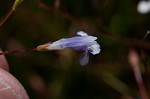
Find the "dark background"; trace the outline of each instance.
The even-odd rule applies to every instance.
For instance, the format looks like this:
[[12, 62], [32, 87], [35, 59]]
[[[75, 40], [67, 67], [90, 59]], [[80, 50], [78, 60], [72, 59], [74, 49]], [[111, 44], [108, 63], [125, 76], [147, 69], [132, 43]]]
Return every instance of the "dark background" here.
[[[78, 31], [82, 30], [86, 32], [90, 35], [98, 37], [97, 41], [101, 46], [101, 53], [94, 56], [90, 53], [90, 60], [88, 65], [83, 67], [79, 65], [78, 61], [80, 56], [82, 52], [75, 51], [71, 49], [67, 49], [59, 51], [39, 52], [31, 52], [21, 53], [6, 55], [10, 68], [10, 72], [22, 83], [31, 99], [136, 99], [140, 97], [140, 93], [131, 67], [128, 61], [128, 52], [130, 48], [136, 48], [139, 54], [142, 47], [135, 41], [133, 45], [132, 39], [142, 40], [144, 36], [150, 28], [150, 13], [142, 14], [138, 13], [137, 9], [137, 5], [140, 0], [40, 0], [24, 0], [17, 8], [16, 10], [0, 28], [0, 46], [3, 51], [7, 50], [30, 49], [42, 44], [55, 41], [63, 38], [75, 36]], [[0, 0], [0, 18], [4, 17], [10, 10], [15, 0]], [[140, 61], [141, 71], [144, 72], [144, 69], [142, 61]], [[146, 55], [149, 56], [148, 50], [147, 46]], [[60, 2], [57, 6], [56, 2]], [[149, 36], [145, 39], [148, 40]]]

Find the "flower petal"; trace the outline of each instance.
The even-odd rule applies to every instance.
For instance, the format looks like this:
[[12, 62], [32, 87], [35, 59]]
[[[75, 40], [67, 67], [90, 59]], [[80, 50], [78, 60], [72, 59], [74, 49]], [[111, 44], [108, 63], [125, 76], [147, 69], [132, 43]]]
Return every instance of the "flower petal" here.
[[63, 39], [61, 39], [59, 40], [54, 42], [50, 44], [49, 45], [47, 48], [49, 50], [61, 50], [65, 48], [63, 45]]
[[88, 50], [85, 50], [83, 54], [81, 56], [79, 60], [80, 65], [82, 65], [83, 66], [88, 64], [89, 60], [89, 55]]
[[92, 45], [88, 47], [88, 51], [94, 55], [100, 53], [101, 49], [100, 50], [100, 45], [95, 41], [93, 45], [92, 43]]
[[88, 46], [91, 46], [89, 45], [93, 44], [93, 41], [94, 43], [97, 38], [92, 36], [75, 36], [77, 37], [65, 38], [61, 39], [52, 43], [48, 48], [49, 49], [53, 49], [58, 50], [66, 48], [72, 48], [76, 50], [86, 50]]
[[81, 31], [77, 32], [77, 35], [82, 36], [88, 36], [87, 33], [84, 32], [84, 31]]

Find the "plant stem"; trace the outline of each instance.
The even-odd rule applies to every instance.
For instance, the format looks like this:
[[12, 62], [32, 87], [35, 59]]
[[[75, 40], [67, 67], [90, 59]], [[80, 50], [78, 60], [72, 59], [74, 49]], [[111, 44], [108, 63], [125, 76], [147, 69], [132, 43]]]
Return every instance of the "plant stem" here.
[[23, 1], [21, 0], [15, 0], [15, 1], [11, 9], [6, 16], [5, 16], [1, 19], [0, 26], [1, 27], [4, 23], [12, 14], [16, 9], [18, 5]]
[[14, 11], [12, 8], [10, 12], [9, 10], [9, 12], [6, 16], [1, 19], [2, 21], [0, 23], [0, 28], [2, 26], [5, 21], [9, 18]]
[[9, 51], [0, 52], [0, 55], [9, 54], [13, 54], [21, 52], [26, 52], [37, 51], [37, 48], [32, 48], [34, 49], [29, 49], [21, 50]]

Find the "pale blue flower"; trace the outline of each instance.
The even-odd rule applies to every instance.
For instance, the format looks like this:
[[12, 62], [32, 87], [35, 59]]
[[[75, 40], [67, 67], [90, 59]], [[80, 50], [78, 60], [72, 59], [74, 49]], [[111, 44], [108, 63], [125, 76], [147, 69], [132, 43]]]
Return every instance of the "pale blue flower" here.
[[143, 0], [139, 1], [137, 8], [138, 12], [141, 14], [146, 14], [150, 12], [150, 0]]
[[95, 40], [98, 38], [96, 37], [87, 35], [85, 32], [81, 31], [76, 33], [78, 34], [76, 35], [79, 35], [74, 37], [68, 38], [63, 38], [48, 45], [47, 49], [50, 50], [61, 50], [65, 48], [72, 48], [79, 51], [84, 51], [83, 55], [81, 56], [79, 61], [81, 65], [86, 65], [88, 63], [89, 59], [89, 52], [93, 54], [94, 55], [100, 53], [100, 46]]

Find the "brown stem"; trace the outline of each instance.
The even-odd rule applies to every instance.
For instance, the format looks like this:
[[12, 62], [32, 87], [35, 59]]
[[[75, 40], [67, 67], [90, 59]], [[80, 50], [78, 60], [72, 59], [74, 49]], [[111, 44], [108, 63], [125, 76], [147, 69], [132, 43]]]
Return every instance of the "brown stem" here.
[[143, 82], [141, 73], [140, 68], [139, 57], [135, 49], [130, 49], [129, 54], [129, 62], [133, 70], [135, 77], [137, 83], [141, 94], [142, 99], [149, 99], [148, 96], [148, 94]]
[[37, 51], [37, 48], [32, 48], [34, 49], [29, 49], [21, 50], [9, 51], [0, 52], [0, 55], [9, 54], [13, 54], [21, 52], [26, 52]]

